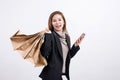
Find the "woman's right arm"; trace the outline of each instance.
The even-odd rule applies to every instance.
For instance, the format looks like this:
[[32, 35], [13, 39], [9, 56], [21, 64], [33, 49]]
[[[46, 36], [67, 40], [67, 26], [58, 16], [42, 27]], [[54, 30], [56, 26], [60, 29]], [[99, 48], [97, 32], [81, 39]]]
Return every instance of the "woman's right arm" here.
[[51, 39], [51, 34], [50, 33], [46, 33], [44, 39], [44, 41], [40, 49], [42, 56], [46, 58], [50, 55], [51, 51], [51, 47], [52, 49], [51, 44], [52, 40]]

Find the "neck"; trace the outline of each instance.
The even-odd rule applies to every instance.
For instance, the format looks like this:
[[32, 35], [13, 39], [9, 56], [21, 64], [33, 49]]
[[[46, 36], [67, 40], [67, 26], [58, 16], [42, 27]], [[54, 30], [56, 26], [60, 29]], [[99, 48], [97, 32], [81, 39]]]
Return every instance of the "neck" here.
[[61, 30], [59, 31], [55, 30], [55, 32], [62, 34], [64, 32]]

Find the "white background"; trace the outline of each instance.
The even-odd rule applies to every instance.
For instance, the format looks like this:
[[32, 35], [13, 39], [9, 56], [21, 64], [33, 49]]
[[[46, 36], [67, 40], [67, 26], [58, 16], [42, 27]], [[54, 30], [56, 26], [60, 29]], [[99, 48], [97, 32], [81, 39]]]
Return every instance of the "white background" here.
[[120, 4], [120, 0], [0, 0], [0, 54], [0, 80], [42, 80], [37, 76], [41, 73], [42, 67], [38, 67], [36, 68], [30, 63], [26, 61], [15, 51], [13, 49], [12, 45], [10, 41], [10, 37], [18, 30], [25, 34], [32, 34], [42, 30], [47, 27], [49, 14], [50, 15], [53, 11], [59, 10], [64, 13], [67, 23], [67, 28], [71, 37], [71, 43], [73, 44], [76, 39], [84, 32], [86, 34], [85, 38], [80, 46], [81, 46], [81, 49], [73, 59], [72, 59], [70, 67], [70, 74], [71, 80], [120, 80]]

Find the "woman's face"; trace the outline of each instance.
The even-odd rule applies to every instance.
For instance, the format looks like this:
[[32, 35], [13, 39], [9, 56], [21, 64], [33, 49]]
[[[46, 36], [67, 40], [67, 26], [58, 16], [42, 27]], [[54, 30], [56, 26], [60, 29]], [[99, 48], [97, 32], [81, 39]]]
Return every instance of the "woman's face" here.
[[64, 21], [61, 15], [59, 14], [55, 14], [52, 19], [52, 25], [54, 29], [54, 30], [59, 31], [63, 31], [64, 23]]

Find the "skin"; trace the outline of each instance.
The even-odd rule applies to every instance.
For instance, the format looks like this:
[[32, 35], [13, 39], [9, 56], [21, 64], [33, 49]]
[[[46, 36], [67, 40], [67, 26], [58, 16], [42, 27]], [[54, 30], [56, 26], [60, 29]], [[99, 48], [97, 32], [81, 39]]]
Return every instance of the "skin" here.
[[82, 33], [79, 38], [75, 41], [74, 45], [76, 46], [80, 45], [80, 44], [82, 41], [85, 35], [85, 33]]
[[62, 33], [64, 25], [64, 21], [61, 15], [57, 14], [55, 14], [52, 19], [52, 23], [54, 30]]

